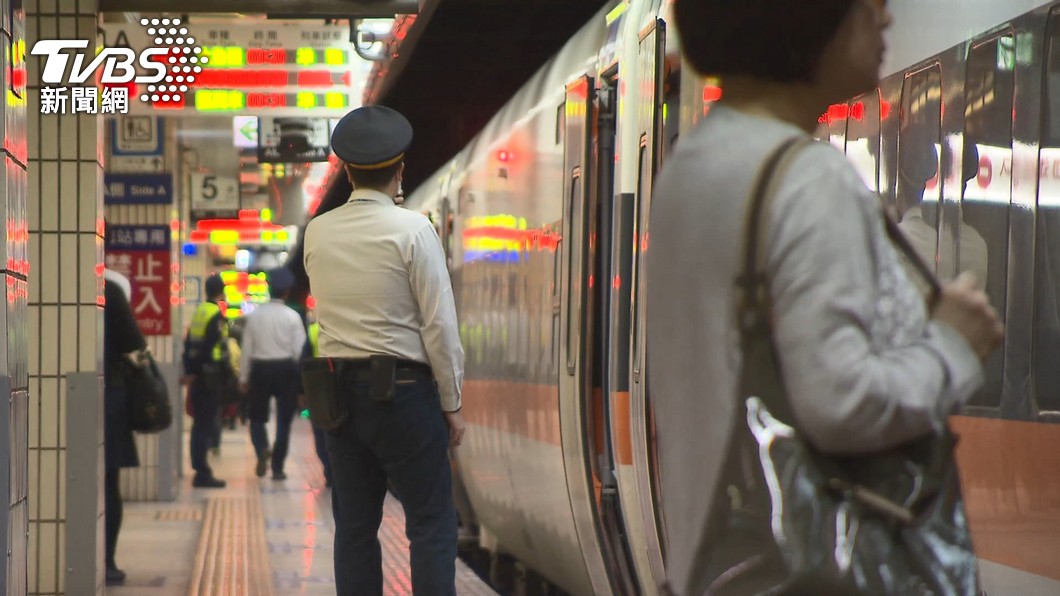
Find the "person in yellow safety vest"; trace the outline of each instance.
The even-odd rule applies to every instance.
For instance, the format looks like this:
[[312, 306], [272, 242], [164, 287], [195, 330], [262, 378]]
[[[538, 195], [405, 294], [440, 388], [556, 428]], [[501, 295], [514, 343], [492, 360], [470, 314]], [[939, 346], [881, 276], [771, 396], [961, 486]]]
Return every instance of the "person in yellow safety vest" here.
[[[326, 446], [326, 440], [325, 431], [312, 424], [316, 452], [322, 464], [327, 488], [331, 488], [332, 484], [331, 468]], [[307, 344], [305, 357], [319, 357], [319, 336], [320, 328], [319, 323], [314, 321], [309, 324], [307, 328]]]
[[193, 486], [199, 488], [223, 488], [227, 483], [216, 478], [207, 461], [207, 452], [213, 445], [219, 419], [221, 394], [231, 373], [227, 349], [227, 325], [218, 303], [223, 296], [224, 284], [219, 275], [211, 275], [204, 284], [207, 301], [200, 303], [195, 311], [185, 340], [183, 360], [185, 376], [193, 419], [190, 441], [191, 464], [195, 472]]

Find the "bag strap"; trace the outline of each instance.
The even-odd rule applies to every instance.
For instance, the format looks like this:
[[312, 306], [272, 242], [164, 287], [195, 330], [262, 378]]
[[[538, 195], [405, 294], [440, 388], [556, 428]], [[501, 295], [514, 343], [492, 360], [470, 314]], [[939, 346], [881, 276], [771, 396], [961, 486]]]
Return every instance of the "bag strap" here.
[[[738, 321], [742, 332], [747, 333], [769, 332], [768, 324], [771, 306], [768, 288], [767, 260], [768, 256], [767, 238], [772, 204], [784, 174], [800, 150], [816, 141], [809, 137], [799, 136], [785, 141], [768, 157], [753, 187], [751, 201], [745, 223], [743, 262], [743, 268], [737, 280], [740, 296], [737, 302]], [[886, 232], [892, 243], [909, 261], [919, 276], [923, 278], [929, 287], [928, 308], [932, 309], [941, 295], [941, 285], [936, 276], [912, 246], [888, 211], [881, 208]]]

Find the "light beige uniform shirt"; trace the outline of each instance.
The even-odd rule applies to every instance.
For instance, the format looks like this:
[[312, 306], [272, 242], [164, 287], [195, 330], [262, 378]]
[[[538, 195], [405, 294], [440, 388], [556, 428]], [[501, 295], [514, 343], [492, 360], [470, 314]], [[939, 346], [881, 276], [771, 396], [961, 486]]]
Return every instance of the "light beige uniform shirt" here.
[[321, 356], [344, 358], [365, 358], [372, 355], [388, 355], [429, 364], [438, 385], [443, 412], [460, 410], [464, 362], [451, 283], [443, 249], [435, 228], [425, 216], [397, 207], [389, 196], [373, 190], [355, 190], [347, 204], [313, 219], [305, 230], [305, 266], [316, 303], [315, 311], [320, 328], [319, 347]]

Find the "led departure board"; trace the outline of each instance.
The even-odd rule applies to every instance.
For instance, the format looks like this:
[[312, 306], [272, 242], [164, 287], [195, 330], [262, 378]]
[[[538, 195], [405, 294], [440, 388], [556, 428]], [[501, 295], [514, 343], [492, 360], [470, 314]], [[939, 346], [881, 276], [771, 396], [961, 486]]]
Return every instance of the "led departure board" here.
[[[360, 104], [365, 80], [372, 66], [358, 56], [349, 42], [349, 26], [344, 24], [326, 25], [292, 21], [255, 20], [252, 24], [196, 24], [193, 19], [185, 24], [201, 48], [204, 63], [181, 102], [155, 106], [130, 101], [130, 113], [154, 113], [159, 114], [188, 113], [234, 115], [340, 117]], [[107, 47], [125, 45], [137, 51], [152, 44], [141, 26], [107, 23], [103, 27]]]

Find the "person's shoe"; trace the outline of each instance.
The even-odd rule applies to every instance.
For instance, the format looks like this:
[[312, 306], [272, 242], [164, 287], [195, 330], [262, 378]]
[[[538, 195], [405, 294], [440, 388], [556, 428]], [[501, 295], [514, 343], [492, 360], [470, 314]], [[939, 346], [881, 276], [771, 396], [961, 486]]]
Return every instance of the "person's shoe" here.
[[211, 475], [207, 476], [202, 476], [196, 475], [193, 481], [193, 487], [198, 488], [223, 488], [226, 486], [226, 482]]
[[268, 449], [264, 453], [258, 456], [255, 472], [258, 477], [264, 477], [268, 468], [271, 453]]
[[124, 584], [126, 577], [126, 573], [123, 571], [115, 567], [108, 567], [106, 570], [106, 585], [111, 586]]
[[273, 471], [272, 478], [274, 480], [283, 480], [287, 479], [287, 475], [282, 471], [276, 472], [278, 471]]

